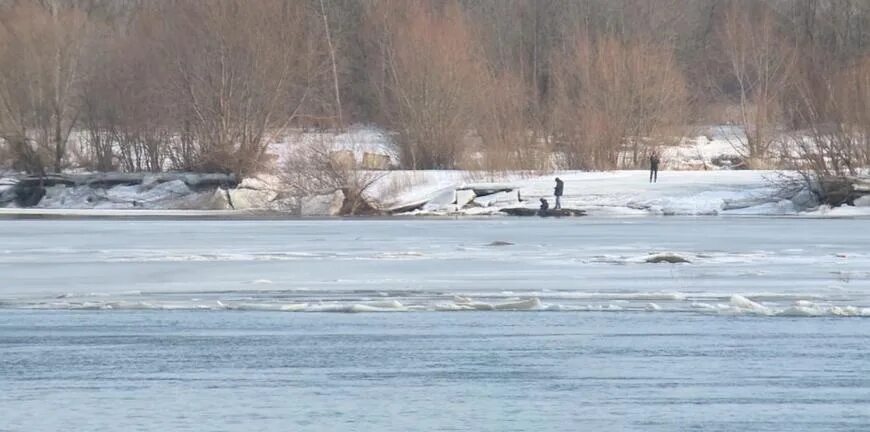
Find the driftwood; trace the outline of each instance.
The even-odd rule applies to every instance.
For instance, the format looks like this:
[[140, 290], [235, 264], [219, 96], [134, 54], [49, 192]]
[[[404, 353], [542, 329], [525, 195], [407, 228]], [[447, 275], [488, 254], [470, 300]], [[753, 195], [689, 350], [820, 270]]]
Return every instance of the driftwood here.
[[585, 216], [586, 214], [585, 210], [575, 209], [551, 209], [543, 210], [528, 208], [516, 207], [518, 208], [505, 208], [500, 210], [500, 212], [513, 216], [523, 216], [560, 217], [568, 217]]

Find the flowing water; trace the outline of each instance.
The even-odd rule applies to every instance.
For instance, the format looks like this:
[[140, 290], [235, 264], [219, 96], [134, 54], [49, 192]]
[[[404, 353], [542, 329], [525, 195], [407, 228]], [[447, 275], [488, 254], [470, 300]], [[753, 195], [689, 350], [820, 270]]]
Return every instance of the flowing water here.
[[[101, 430], [495, 430], [862, 430], [870, 420], [870, 250], [866, 219], [713, 218], [406, 220], [3, 220], [0, 230], [0, 431]], [[678, 264], [648, 262], [664, 259], [689, 261]]]

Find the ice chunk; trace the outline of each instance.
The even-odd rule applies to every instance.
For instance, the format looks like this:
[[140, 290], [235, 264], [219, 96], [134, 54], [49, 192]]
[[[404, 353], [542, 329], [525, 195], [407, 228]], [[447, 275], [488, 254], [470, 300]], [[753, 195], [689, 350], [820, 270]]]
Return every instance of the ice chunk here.
[[463, 208], [474, 200], [476, 196], [475, 192], [472, 190], [456, 190], [456, 209], [458, 210]]
[[772, 314], [769, 308], [751, 300], [739, 294], [735, 294], [730, 297], [730, 305], [735, 308], [749, 312], [754, 313], [766, 315]]
[[277, 193], [273, 191], [268, 190], [237, 188], [228, 190], [234, 210], [259, 209], [268, 208], [270, 202], [276, 198]]
[[336, 216], [340, 213], [345, 197], [342, 191], [338, 190], [331, 194], [308, 197], [303, 199], [301, 203], [301, 216]]
[[456, 189], [452, 187], [438, 191], [433, 197], [429, 199], [423, 207], [423, 210], [428, 211], [436, 211], [451, 210], [456, 209], [452, 206], [456, 201]]
[[536, 297], [526, 299], [518, 299], [514, 301], [510, 301], [493, 305], [494, 310], [527, 310], [540, 309], [542, 306], [541, 301]]
[[508, 206], [513, 206], [518, 204], [518, 192], [514, 191], [504, 191], [488, 195], [474, 198], [474, 203], [482, 207], [497, 206], [501, 207]]

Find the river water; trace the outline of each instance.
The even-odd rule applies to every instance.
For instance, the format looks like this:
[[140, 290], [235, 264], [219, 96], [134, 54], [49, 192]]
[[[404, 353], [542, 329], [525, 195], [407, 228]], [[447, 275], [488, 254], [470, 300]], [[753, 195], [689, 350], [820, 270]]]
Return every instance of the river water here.
[[[866, 219], [704, 218], [381, 220], [266, 221], [262, 220], [3, 220], [0, 229], [0, 431], [101, 430], [493, 430], [861, 430], [870, 423], [870, 250]], [[685, 264], [649, 263], [663, 257], [680, 258]]]

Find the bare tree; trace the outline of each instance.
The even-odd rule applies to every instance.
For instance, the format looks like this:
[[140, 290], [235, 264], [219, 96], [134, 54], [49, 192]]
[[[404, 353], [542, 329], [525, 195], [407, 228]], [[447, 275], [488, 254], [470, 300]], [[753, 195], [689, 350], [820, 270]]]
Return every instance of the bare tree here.
[[[551, 168], [551, 152], [547, 141], [539, 138], [534, 122], [528, 119], [526, 110], [529, 105], [528, 94], [520, 77], [505, 73], [500, 76], [491, 75], [482, 87], [485, 91], [484, 97], [480, 99], [479, 106], [481, 114], [475, 126], [481, 140], [479, 166], [467, 166], [492, 172], [522, 170], [547, 170]], [[491, 74], [498, 73], [492, 70]]]
[[733, 1], [726, 6], [719, 30], [719, 36], [727, 64], [728, 79], [722, 83], [726, 86], [733, 86], [739, 110], [739, 123], [745, 135], [736, 137], [735, 147], [749, 163], [750, 167], [757, 168], [766, 166], [771, 148], [776, 139], [780, 111], [778, 102], [792, 75], [795, 62], [795, 52], [793, 43], [779, 31], [775, 12], [764, 3], [748, 3]]
[[572, 44], [567, 45], [554, 61], [554, 83], [556, 95], [554, 118], [558, 138], [571, 168], [604, 169], [618, 167], [621, 154], [628, 152], [631, 166], [637, 164], [644, 151], [643, 146], [657, 144], [656, 139], [667, 137], [668, 127], [682, 122], [687, 98], [683, 76], [676, 64], [673, 50], [669, 47], [643, 41], [623, 41], [615, 37], [592, 40], [580, 34]]
[[29, 3], [21, 3], [0, 12], [0, 61], [3, 65], [0, 69], [0, 95], [4, 112], [4, 135], [17, 137], [12, 140], [26, 144], [33, 140], [41, 152], [47, 156], [54, 171], [60, 172], [64, 166], [70, 133], [75, 126], [79, 117], [78, 86], [83, 74], [81, 62], [90, 31], [90, 27], [86, 14], [74, 7], [68, 7], [58, 2], [47, 2], [45, 6]]
[[[342, 214], [351, 215], [375, 212], [376, 210], [372, 205], [372, 198], [367, 195], [372, 186], [387, 174], [382, 171], [374, 171], [361, 169], [354, 156], [354, 149], [346, 149], [338, 151], [324, 139], [291, 149], [290, 153], [282, 174], [283, 181], [289, 188], [292, 195], [299, 198], [321, 195], [326, 195], [341, 191], [344, 196], [344, 204]], [[347, 153], [350, 157], [342, 157]]]
[[171, 158], [170, 148], [176, 142], [172, 138], [179, 123], [174, 120], [171, 98], [166, 87], [167, 69], [159, 48], [149, 36], [158, 28], [160, 18], [150, 9], [137, 14], [124, 32], [111, 32], [104, 38], [88, 79], [83, 83], [82, 96], [83, 107], [82, 124], [87, 146], [87, 154], [93, 168], [100, 170], [119, 169], [130, 171], [160, 171], [168, 167], [165, 162]]
[[831, 71], [825, 71], [817, 75], [805, 75], [795, 85], [800, 101], [798, 109], [808, 127], [792, 135], [796, 153], [786, 148], [787, 156], [795, 160], [794, 168], [808, 170], [820, 178], [854, 176], [870, 165], [870, 99], [870, 56], [862, 61]]
[[[774, 149], [777, 139], [800, 132], [806, 137], [841, 129], [839, 144], [818, 161], [861, 168], [859, 120], [852, 118], [864, 109], [852, 96], [859, 93], [849, 75], [870, 53], [870, 2], [858, 0], [660, 0], [654, 4], [647, 0], [236, 0], [147, 2], [136, 0], [0, 0], [0, 132], [6, 165], [34, 172], [65, 169], [77, 163], [91, 169], [232, 171], [244, 176], [262, 169], [267, 146], [290, 127], [343, 127], [353, 122], [374, 123], [396, 132], [403, 166], [414, 168], [544, 169], [551, 165], [550, 150], [566, 156], [565, 167], [597, 169], [638, 166], [650, 147], [669, 142], [673, 129], [701, 118], [712, 123], [734, 120], [745, 133], [733, 143], [750, 165], [757, 168], [782, 163]], [[841, 90], [842, 82], [852, 82], [851, 91]], [[819, 147], [835, 141], [829, 135]]]
[[440, 9], [426, 2], [406, 2], [405, 14], [389, 32], [386, 48], [387, 84], [385, 109], [391, 124], [399, 133], [399, 143], [404, 166], [415, 169], [438, 168], [454, 168], [463, 150], [462, 143], [476, 121], [476, 103], [480, 95], [480, 82], [485, 70], [464, 15], [456, 2], [450, 2]]
[[324, 31], [330, 57], [334, 91], [335, 103], [335, 110], [339, 128], [340, 129], [344, 127], [342, 112], [342, 107], [339, 82], [339, 75], [336, 60], [336, 49], [333, 43], [332, 32], [329, 23], [327, 11], [325, 4], [325, 0], [319, 0], [321, 13], [324, 25]]
[[259, 170], [268, 145], [277, 136], [282, 135], [297, 115], [309, 92], [311, 76], [319, 72], [319, 65], [312, 63], [314, 48], [306, 36], [308, 31], [304, 5], [276, 0], [260, 0], [254, 3], [237, 0], [219, 0], [207, 3], [191, 2], [174, 5], [166, 13], [167, 30], [160, 41], [171, 61], [170, 82], [182, 108], [183, 128], [196, 148], [197, 169], [208, 171], [228, 171], [244, 176]]

